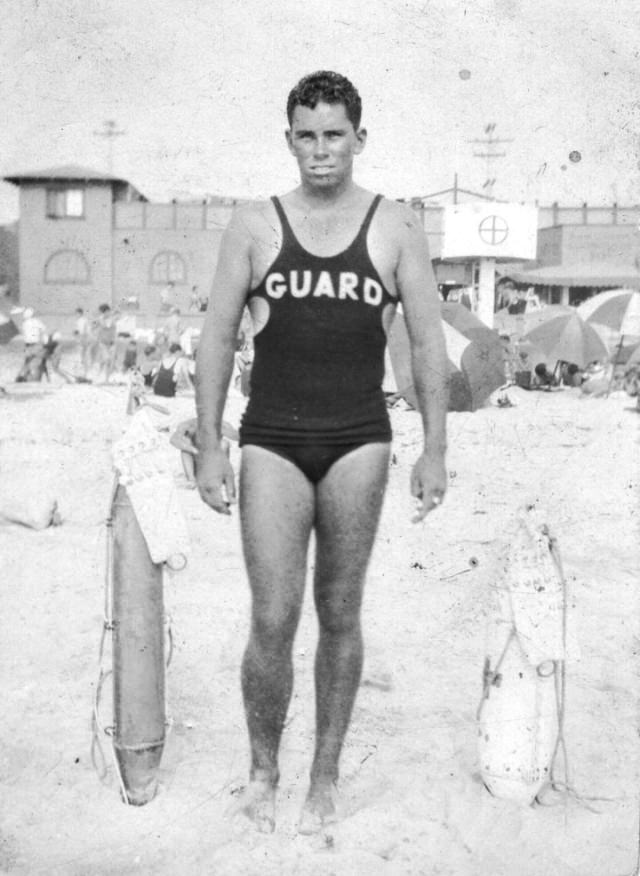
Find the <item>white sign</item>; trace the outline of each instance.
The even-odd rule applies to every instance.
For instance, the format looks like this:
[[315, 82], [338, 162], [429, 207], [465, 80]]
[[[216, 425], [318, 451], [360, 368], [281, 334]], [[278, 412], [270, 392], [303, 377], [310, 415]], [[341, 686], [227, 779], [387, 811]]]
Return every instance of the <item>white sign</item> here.
[[537, 208], [528, 205], [488, 202], [480, 204], [472, 203], [444, 206], [444, 235], [441, 255], [442, 259], [465, 258], [535, 259], [537, 240]]

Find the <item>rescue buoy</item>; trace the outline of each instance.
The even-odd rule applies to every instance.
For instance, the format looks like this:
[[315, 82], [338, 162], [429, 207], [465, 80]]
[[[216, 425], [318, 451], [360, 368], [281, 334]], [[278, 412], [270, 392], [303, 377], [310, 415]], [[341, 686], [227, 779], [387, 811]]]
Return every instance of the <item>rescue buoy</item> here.
[[516, 531], [503, 560], [501, 577], [489, 589], [489, 598], [482, 698], [478, 713], [478, 751], [481, 773], [486, 787], [495, 796], [528, 804], [532, 804], [543, 787], [552, 777], [552, 764], [562, 729], [562, 683], [566, 646], [566, 605], [565, 584], [548, 527], [537, 520], [533, 508], [527, 508], [520, 515]]
[[152, 562], [145, 539], [125, 487], [118, 485], [111, 511], [113, 530], [113, 592], [112, 596], [114, 725], [113, 746], [128, 804], [143, 805], [155, 797], [158, 785], [157, 774], [164, 748], [166, 723], [165, 704], [165, 646], [162, 564]]

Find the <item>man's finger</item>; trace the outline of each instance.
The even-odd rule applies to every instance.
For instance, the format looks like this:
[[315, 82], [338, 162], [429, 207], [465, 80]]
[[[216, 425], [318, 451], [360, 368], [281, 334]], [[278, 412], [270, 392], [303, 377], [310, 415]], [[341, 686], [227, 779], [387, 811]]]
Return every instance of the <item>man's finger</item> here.
[[195, 483], [195, 459], [193, 454], [187, 451], [183, 450], [181, 452], [181, 460], [184, 474], [188, 482], [191, 483]]
[[443, 498], [443, 494], [437, 491], [432, 493], [427, 497], [418, 497], [416, 508], [416, 513], [412, 518], [412, 522], [419, 522], [425, 518], [429, 513], [442, 504]]
[[231, 474], [225, 476], [224, 485], [227, 498], [229, 504], [235, 504], [237, 500], [235, 482], [235, 478], [232, 472]]
[[231, 514], [230, 507], [229, 508], [230, 503], [223, 498], [221, 487], [206, 487], [199, 489], [200, 495], [203, 501], [218, 513], [227, 514], [227, 515]]

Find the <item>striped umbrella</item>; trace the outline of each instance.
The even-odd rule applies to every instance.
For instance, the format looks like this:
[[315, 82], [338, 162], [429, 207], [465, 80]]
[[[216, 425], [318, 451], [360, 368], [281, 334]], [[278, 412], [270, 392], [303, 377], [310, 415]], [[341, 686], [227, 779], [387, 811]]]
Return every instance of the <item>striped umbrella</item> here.
[[593, 324], [604, 327], [621, 336], [640, 336], [640, 292], [632, 290], [615, 290], [611, 292], [598, 294], [581, 305], [582, 311], [581, 315]]
[[6, 344], [14, 337], [19, 334], [19, 331], [13, 320], [8, 317], [0, 311], [0, 344]]
[[552, 367], [560, 360], [574, 363], [583, 368], [591, 362], [607, 359], [609, 355], [608, 349], [594, 328], [575, 313], [561, 316], [544, 323], [526, 334], [522, 340], [528, 342], [545, 356], [546, 364]]

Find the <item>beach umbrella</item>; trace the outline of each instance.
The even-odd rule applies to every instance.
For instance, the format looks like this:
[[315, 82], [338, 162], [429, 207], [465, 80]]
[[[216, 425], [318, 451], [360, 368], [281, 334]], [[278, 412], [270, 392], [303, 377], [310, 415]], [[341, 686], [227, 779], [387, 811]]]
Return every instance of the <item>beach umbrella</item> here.
[[[462, 305], [444, 304], [443, 308], [443, 325], [448, 357], [448, 373], [450, 388], [449, 411], [473, 411], [482, 405], [493, 391], [505, 383], [503, 352], [502, 344], [497, 333], [489, 329]], [[389, 350], [398, 392], [415, 407], [416, 400], [411, 371], [410, 348], [404, 316], [397, 313], [389, 335]], [[455, 321], [464, 328], [465, 334], [448, 321]]]
[[628, 358], [624, 363], [627, 367], [634, 366], [640, 366], [640, 343], [633, 350]]
[[614, 294], [609, 294], [605, 300], [595, 301], [602, 296], [598, 295], [584, 304], [591, 306], [582, 312], [587, 312], [586, 320], [590, 323], [602, 326], [622, 336], [640, 336], [640, 292], [632, 290], [619, 290]]
[[554, 366], [559, 359], [576, 364], [580, 367], [584, 367], [591, 362], [608, 358], [609, 353], [605, 344], [595, 329], [576, 314], [572, 313], [554, 318], [527, 333], [522, 340], [528, 342], [545, 356], [546, 365]]
[[19, 334], [19, 330], [12, 319], [11, 319], [0, 312], [0, 344], [6, 344], [14, 337]]

